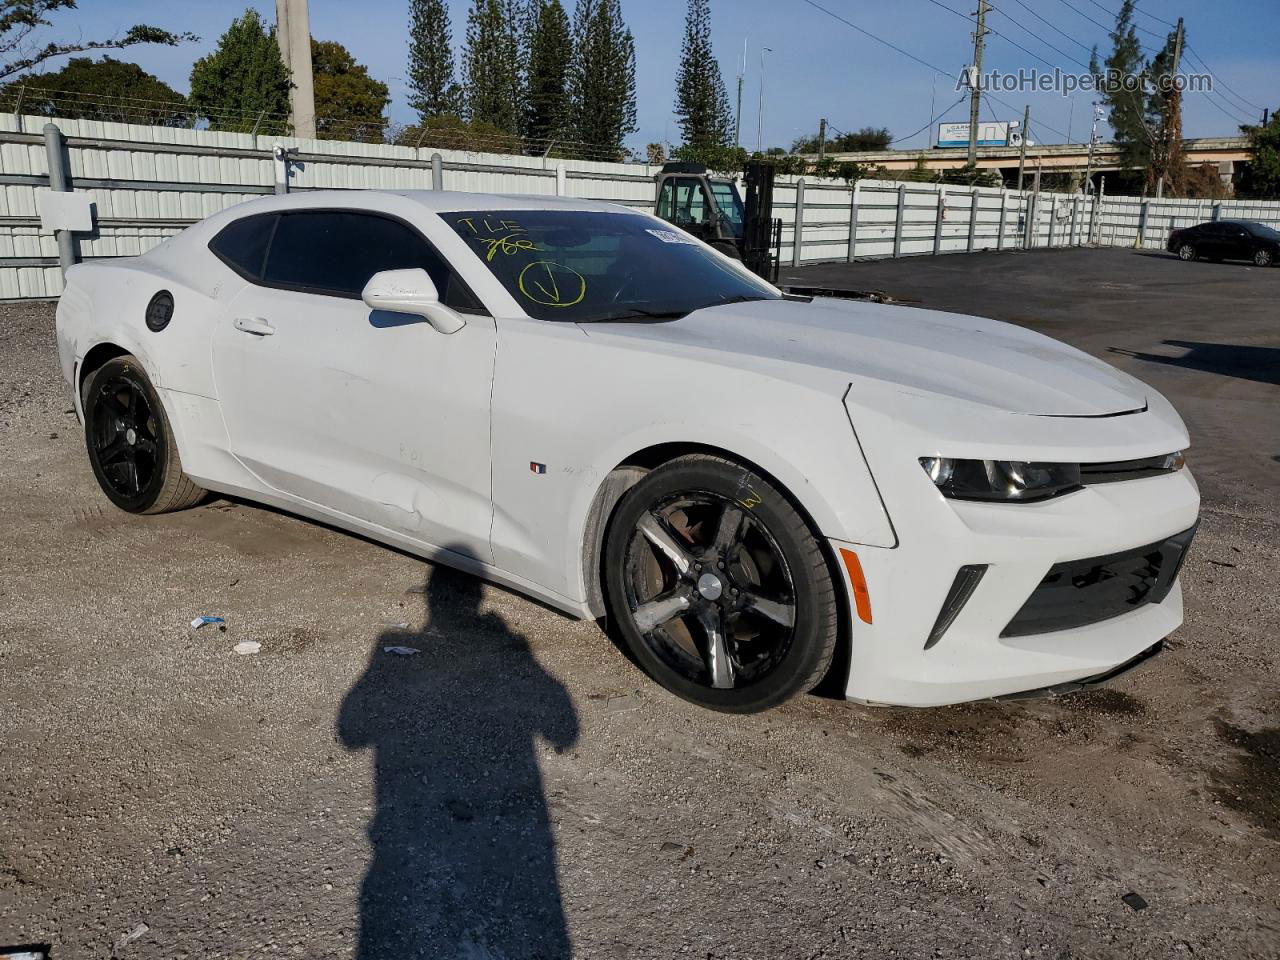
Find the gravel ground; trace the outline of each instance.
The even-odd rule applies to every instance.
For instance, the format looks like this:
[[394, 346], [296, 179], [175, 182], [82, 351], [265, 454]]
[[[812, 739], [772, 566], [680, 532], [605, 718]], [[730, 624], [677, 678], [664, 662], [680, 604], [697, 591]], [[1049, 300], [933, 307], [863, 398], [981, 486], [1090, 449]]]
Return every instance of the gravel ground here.
[[[119, 514], [97, 491], [55, 366], [51, 305], [5, 305], [0, 319], [0, 611], [0, 944], [52, 943], [54, 959], [121, 957], [499, 958], [1274, 957], [1280, 954], [1280, 729], [1276, 716], [1280, 562], [1280, 330], [1275, 326], [1280, 272], [1174, 261], [1109, 250], [872, 263], [804, 271], [806, 282], [888, 290], [901, 298], [1019, 321], [1075, 343], [1153, 382], [1184, 411], [1196, 442], [1190, 459], [1206, 493], [1202, 529], [1186, 570], [1187, 622], [1154, 664], [1087, 695], [1017, 704], [982, 703], [927, 711], [870, 708], [809, 696], [765, 716], [731, 717], [696, 710], [645, 680], [593, 623], [574, 622], [518, 596], [311, 522], [225, 499], [162, 518]], [[228, 629], [188, 627], [199, 613], [225, 615]], [[389, 643], [421, 648], [414, 658], [380, 652]], [[233, 646], [257, 640], [262, 653], [238, 657]]]

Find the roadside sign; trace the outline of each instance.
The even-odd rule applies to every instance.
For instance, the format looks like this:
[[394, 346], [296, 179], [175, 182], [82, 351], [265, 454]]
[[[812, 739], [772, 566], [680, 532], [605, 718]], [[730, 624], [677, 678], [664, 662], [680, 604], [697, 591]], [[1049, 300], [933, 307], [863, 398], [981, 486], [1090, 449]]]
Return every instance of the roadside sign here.
[[[978, 134], [977, 147], [1003, 147], [1017, 144], [1010, 139], [1020, 136], [1015, 129], [1011, 131], [1009, 122], [987, 122], [978, 124]], [[969, 144], [969, 123], [939, 123], [936, 146], [940, 148], [967, 148]]]

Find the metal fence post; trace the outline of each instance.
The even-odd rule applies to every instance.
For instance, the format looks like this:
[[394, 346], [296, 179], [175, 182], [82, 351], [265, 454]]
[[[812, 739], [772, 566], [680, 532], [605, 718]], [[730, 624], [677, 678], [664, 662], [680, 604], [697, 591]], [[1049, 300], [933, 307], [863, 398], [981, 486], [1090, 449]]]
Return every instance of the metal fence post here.
[[947, 193], [945, 187], [939, 187], [937, 195], [935, 225], [933, 244], [933, 254], [938, 255], [942, 252], [941, 247], [946, 214]]
[[857, 231], [860, 193], [860, 183], [855, 181], [852, 191], [850, 207], [850, 219], [847, 258], [847, 262], [854, 262], [856, 254]]
[[[65, 143], [61, 130], [54, 123], [48, 123], [43, 128], [49, 176], [49, 189], [54, 192], [71, 192], [68, 182]], [[78, 261], [75, 240], [71, 231], [58, 229], [55, 233], [58, 249], [60, 267], [64, 275]]]
[[1057, 220], [1058, 204], [1058, 196], [1054, 195], [1051, 205], [1048, 237], [1047, 242], [1047, 248], [1052, 249], [1054, 244]]
[[893, 258], [901, 257], [902, 247], [906, 194], [907, 187], [905, 183], [900, 183], [898, 192], [893, 247]]
[[558, 163], [556, 169], [556, 196], [562, 196], [566, 195], [567, 189], [567, 176], [565, 167], [563, 163]]
[[805, 181], [802, 177], [797, 180], [795, 186], [796, 190], [793, 233], [792, 267], [800, 267], [802, 260], [802, 251], [804, 223], [805, 197]]
[[999, 217], [996, 249], [1001, 252], [1004, 248], [1006, 219], [1007, 215], [1008, 191], [1002, 188], [1001, 193], [1001, 203]]
[[1135, 248], [1142, 248], [1144, 245], [1144, 237], [1147, 225], [1150, 205], [1150, 201], [1145, 199], [1141, 203], [1138, 228], [1135, 240]]
[[441, 154], [437, 152], [432, 154], [431, 159], [432, 181], [432, 189], [435, 191], [444, 191], [443, 178], [443, 158]]
[[1221, 209], [1222, 205], [1221, 202], [1215, 202], [1212, 207], [1211, 214], [1211, 220], [1217, 222], [1221, 217]]
[[979, 200], [978, 187], [971, 187], [970, 192], [970, 214], [968, 228], [967, 245], [966, 252], [973, 252], [975, 244], [977, 216]]
[[1072, 199], [1069, 239], [1068, 246], [1077, 246], [1077, 223], [1079, 211], [1079, 195], [1074, 195]]

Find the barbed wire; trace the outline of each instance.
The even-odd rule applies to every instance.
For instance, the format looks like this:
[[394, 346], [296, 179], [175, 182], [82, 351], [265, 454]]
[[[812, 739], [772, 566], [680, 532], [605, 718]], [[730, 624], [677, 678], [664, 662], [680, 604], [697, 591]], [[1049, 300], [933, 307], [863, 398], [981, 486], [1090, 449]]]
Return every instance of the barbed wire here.
[[[289, 115], [278, 111], [240, 111], [230, 108], [193, 106], [189, 101], [60, 90], [29, 81], [10, 84], [0, 88], [0, 111], [13, 113], [28, 109], [39, 115], [79, 114], [85, 119], [199, 129], [202, 121], [215, 131], [291, 137]], [[386, 117], [340, 117], [316, 116], [317, 129], [323, 139], [480, 152], [511, 153], [567, 159], [621, 161], [628, 151], [610, 145], [577, 141], [570, 138], [536, 138], [498, 131], [473, 130], [461, 120], [429, 119], [423, 123], [398, 123]]]

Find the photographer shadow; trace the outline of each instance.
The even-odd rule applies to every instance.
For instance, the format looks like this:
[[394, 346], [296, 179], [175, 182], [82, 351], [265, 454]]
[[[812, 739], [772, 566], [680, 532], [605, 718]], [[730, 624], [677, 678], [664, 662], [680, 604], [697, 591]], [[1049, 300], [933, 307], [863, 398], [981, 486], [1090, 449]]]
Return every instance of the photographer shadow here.
[[[480, 580], [439, 566], [432, 568], [425, 595], [429, 629], [417, 634], [390, 630], [377, 639], [366, 670], [345, 697], [337, 722], [337, 736], [348, 750], [374, 750], [376, 807], [368, 829], [373, 852], [361, 893], [358, 960], [425, 958], [480, 960], [555, 960], [572, 956], [557, 876], [556, 849], [538, 758], [539, 737], [561, 752], [577, 743], [578, 717], [565, 688], [538, 665], [525, 638], [511, 629], [499, 614], [480, 611], [482, 585]], [[387, 645], [420, 648], [417, 655], [399, 656], [383, 651]]]

